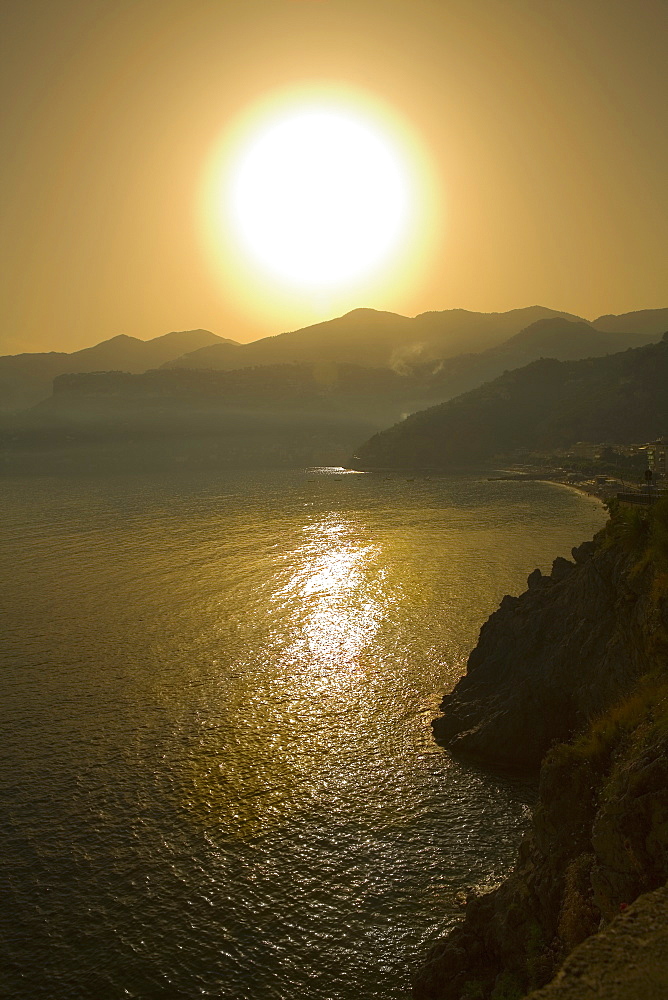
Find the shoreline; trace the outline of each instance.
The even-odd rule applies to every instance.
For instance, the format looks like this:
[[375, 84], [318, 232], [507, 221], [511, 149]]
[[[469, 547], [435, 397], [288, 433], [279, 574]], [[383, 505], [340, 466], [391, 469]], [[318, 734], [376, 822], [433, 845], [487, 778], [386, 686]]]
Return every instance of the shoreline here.
[[512, 472], [503, 470], [503, 474], [487, 476], [488, 481], [534, 481], [550, 483], [556, 485], [561, 485], [572, 489], [582, 494], [597, 499], [602, 505], [618, 493], [630, 489], [619, 480], [607, 479], [603, 482], [599, 482], [595, 479], [584, 479], [576, 481], [553, 474], [551, 470], [544, 470], [533, 472]]
[[478, 476], [489, 482], [497, 481], [542, 482], [569, 487], [584, 495], [592, 497], [603, 504], [621, 492], [640, 492], [640, 486], [636, 483], [627, 483], [611, 476], [602, 476], [569, 478], [570, 474], [543, 467], [523, 467], [487, 468], [461, 467], [445, 470], [431, 467], [419, 468], [375, 467], [362, 467], [352, 464], [348, 470], [378, 475], [383, 474], [390, 477], [405, 478], [427, 478], [448, 475]]

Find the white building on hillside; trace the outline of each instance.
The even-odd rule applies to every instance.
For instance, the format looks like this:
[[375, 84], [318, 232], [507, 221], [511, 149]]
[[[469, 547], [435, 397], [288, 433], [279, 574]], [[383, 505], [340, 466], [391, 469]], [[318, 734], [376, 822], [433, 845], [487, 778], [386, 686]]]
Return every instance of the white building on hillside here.
[[651, 443], [646, 446], [647, 463], [648, 467], [653, 473], [655, 478], [666, 477], [666, 454], [668, 447], [668, 441], [664, 438]]

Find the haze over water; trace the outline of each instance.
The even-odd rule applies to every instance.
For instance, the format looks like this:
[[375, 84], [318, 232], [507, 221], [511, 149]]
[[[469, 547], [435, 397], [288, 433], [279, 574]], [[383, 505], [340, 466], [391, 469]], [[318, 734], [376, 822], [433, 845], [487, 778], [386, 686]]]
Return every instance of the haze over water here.
[[459, 676], [481, 625], [505, 593], [522, 591], [528, 573], [590, 536], [604, 521], [601, 505], [568, 489], [539, 483], [491, 482], [473, 477], [406, 480], [322, 470], [155, 479], [6, 480], [0, 505], [6, 541], [0, 552], [8, 640], [0, 654], [3, 691], [0, 716], [5, 753], [0, 778], [5, 814], [0, 837], [9, 888], [1, 922], [3, 986], [10, 1000], [98, 1000], [187, 998], [343, 1000], [408, 997], [410, 970], [434, 937], [456, 917], [455, 894], [464, 887], [491, 883], [509, 869], [527, 814], [532, 785], [460, 764], [433, 743], [430, 726], [441, 696]]

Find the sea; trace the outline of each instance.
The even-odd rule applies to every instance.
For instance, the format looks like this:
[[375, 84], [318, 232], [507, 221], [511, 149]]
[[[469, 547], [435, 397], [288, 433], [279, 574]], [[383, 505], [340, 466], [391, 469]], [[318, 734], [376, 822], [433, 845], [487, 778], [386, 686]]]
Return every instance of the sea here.
[[600, 503], [561, 485], [459, 476], [367, 474], [326, 468], [283, 471], [13, 479], [0, 480], [1, 681], [0, 996], [9, 1000], [265, 1000], [402, 1000], [409, 997], [411, 976], [430, 946], [459, 919], [461, 894], [492, 887], [508, 873], [531, 812], [536, 787], [531, 777], [478, 768], [434, 744], [431, 727], [442, 697], [462, 673], [481, 626], [506, 593], [520, 594], [535, 566], [544, 570], [603, 525]]

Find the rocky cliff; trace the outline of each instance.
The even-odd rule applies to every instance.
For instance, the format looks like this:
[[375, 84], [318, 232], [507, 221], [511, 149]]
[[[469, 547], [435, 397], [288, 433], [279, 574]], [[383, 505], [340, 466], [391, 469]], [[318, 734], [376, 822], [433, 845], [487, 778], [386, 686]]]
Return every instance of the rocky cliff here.
[[597, 545], [590, 541], [573, 550], [574, 563], [559, 557], [554, 563], [551, 575], [543, 576], [538, 568], [528, 577], [528, 590], [519, 597], [505, 596], [500, 606], [481, 629], [478, 644], [469, 657], [466, 674], [442, 703], [443, 717], [433, 722], [437, 740], [455, 749], [497, 764], [537, 767], [553, 741], [567, 738], [629, 688], [634, 679], [649, 670], [657, 655], [657, 608], [645, 575], [632, 572], [637, 557], [616, 545], [606, 545], [604, 536]]
[[668, 606], [668, 509], [664, 500], [651, 517], [620, 512], [596, 540], [574, 551], [574, 563], [557, 560], [549, 577], [531, 574], [528, 590], [518, 598], [507, 597], [482, 630], [465, 675], [442, 705], [444, 715], [433, 724], [439, 741], [490, 764], [541, 765], [538, 802], [530, 831], [523, 841], [514, 873], [494, 891], [468, 897], [463, 922], [433, 949], [415, 981], [414, 996], [426, 1000], [514, 1000], [548, 983], [573, 949], [624, 913], [638, 896], [661, 888], [668, 878]]
[[668, 888], [664, 887], [654, 892], [643, 895], [608, 927], [576, 948], [551, 984], [530, 994], [528, 1000], [582, 1000], [583, 996], [604, 998], [604, 1000], [665, 1000], [668, 980]]

